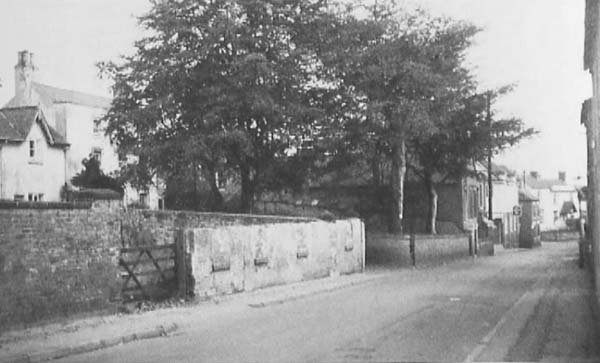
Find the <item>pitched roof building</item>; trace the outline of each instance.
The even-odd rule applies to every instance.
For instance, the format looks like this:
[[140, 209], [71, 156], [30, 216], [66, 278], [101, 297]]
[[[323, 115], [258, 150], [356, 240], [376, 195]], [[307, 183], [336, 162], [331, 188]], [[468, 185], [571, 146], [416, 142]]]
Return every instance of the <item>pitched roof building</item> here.
[[[82, 169], [82, 160], [91, 156], [97, 158], [101, 163], [103, 170], [107, 173], [117, 170], [119, 166], [116, 152], [95, 121], [105, 113], [110, 105], [111, 100], [108, 98], [70, 90], [63, 89], [41, 84], [35, 81], [36, 70], [33, 53], [26, 51], [20, 51], [18, 55], [15, 67], [15, 93], [5, 106], [4, 110], [17, 110], [21, 108], [29, 109], [37, 106], [43, 113], [49, 128], [58, 138], [71, 145], [67, 151], [66, 168], [68, 181]], [[25, 124], [16, 127], [26, 128]]]
[[[567, 181], [565, 172], [558, 172], [558, 178], [541, 178], [537, 172], [532, 172], [528, 175], [524, 175], [523, 184], [524, 189], [538, 198], [541, 209], [542, 222], [541, 226], [542, 230], [551, 230], [565, 228], [567, 215], [561, 212], [578, 204], [577, 190], [575, 186]], [[578, 212], [577, 207], [574, 213]]]
[[50, 200], [48, 201], [59, 200], [61, 187], [67, 182], [66, 167], [67, 152], [69, 145], [65, 138], [49, 124], [42, 110], [36, 106], [0, 109], [0, 199], [9, 199], [35, 201]]
[[6, 108], [0, 109], [0, 141], [21, 143], [25, 141], [34, 123], [38, 123], [43, 131], [49, 146], [62, 147], [70, 146], [64, 136], [51, 126], [48, 123], [40, 108], [36, 106], [29, 106], [27, 107], [22, 107]]
[[[43, 168], [39, 167], [40, 163], [5, 163], [2, 175], [6, 184], [17, 185], [12, 192], [1, 193], [0, 198], [19, 198], [24, 195], [29, 195], [29, 190], [45, 189], [44, 193], [32, 191], [33, 195], [43, 194], [45, 200], [59, 200], [58, 190], [83, 169], [82, 160], [91, 157], [98, 159], [104, 172], [108, 174], [119, 169], [119, 162], [116, 150], [105, 135], [103, 130], [97, 122], [107, 111], [111, 103], [111, 99], [104, 97], [42, 84], [35, 81], [35, 68], [33, 52], [21, 51], [18, 55], [15, 71], [15, 94], [0, 111], [0, 142], [16, 144], [27, 141], [35, 146], [42, 138], [31, 139], [30, 130], [38, 130], [33, 125], [39, 125], [39, 132], [44, 135], [48, 148], [60, 148], [63, 155], [62, 159], [54, 157], [45, 159]], [[125, 202], [129, 203], [145, 200], [144, 204], [155, 208], [162, 204], [157, 189], [152, 187], [147, 191], [138, 191], [131, 188], [126, 188]], [[32, 183], [43, 184], [48, 180], [60, 180], [55, 193]], [[23, 170], [36, 165], [36, 176]], [[27, 155], [27, 150], [20, 150], [23, 155]], [[42, 169], [45, 174], [39, 174]]]

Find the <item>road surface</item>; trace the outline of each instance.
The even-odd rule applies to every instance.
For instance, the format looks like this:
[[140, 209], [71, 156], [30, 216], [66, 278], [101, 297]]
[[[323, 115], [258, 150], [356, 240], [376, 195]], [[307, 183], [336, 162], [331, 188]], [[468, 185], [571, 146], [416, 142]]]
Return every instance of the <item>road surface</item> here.
[[540, 249], [499, 251], [496, 256], [462, 261], [435, 268], [387, 270], [383, 277], [363, 284], [287, 302], [258, 307], [230, 308], [225, 302], [220, 313], [204, 313], [200, 307], [190, 314], [189, 322], [169, 337], [139, 341], [61, 360], [65, 362], [279, 362], [447, 361], [454, 362], [483, 361], [565, 361], [600, 362], [598, 324], [589, 278], [577, 265], [577, 243], [547, 243]]

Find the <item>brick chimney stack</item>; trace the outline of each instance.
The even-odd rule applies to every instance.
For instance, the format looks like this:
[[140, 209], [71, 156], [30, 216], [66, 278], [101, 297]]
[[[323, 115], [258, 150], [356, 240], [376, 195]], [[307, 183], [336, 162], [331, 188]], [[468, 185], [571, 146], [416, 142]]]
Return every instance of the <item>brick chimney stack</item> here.
[[565, 182], [566, 182], [566, 172], [562, 171], [559, 171], [558, 173], [558, 177], [560, 181]]
[[31, 105], [32, 101], [32, 85], [35, 68], [33, 61], [33, 53], [26, 50], [18, 52], [18, 61], [15, 67], [15, 97], [19, 106], [24, 106]]

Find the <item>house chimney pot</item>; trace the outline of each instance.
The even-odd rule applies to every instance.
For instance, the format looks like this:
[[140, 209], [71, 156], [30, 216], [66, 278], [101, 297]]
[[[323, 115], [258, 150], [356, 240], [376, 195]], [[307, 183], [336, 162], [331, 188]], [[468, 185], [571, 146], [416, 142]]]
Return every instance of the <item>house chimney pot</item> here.
[[562, 171], [558, 172], [558, 177], [560, 181], [565, 182], [566, 182], [566, 172]]
[[30, 67], [35, 68], [33, 62], [33, 53], [30, 52], [26, 50], [25, 50], [18, 52], [18, 63], [17, 65], [21, 67]]
[[18, 60], [15, 66], [15, 96], [13, 104], [16, 106], [29, 106], [35, 103], [33, 100], [32, 89], [32, 84], [34, 75], [35, 67], [33, 63], [33, 53], [26, 50], [18, 52]]

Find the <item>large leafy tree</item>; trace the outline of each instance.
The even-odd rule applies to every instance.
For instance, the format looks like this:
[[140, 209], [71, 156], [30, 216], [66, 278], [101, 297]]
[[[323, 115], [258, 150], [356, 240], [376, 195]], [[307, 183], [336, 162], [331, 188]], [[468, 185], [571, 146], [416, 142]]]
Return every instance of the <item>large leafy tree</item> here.
[[337, 77], [346, 90], [352, 92], [362, 111], [352, 123], [346, 123], [348, 134], [359, 140], [355, 145], [360, 145], [361, 153], [367, 157], [377, 181], [382, 159], [388, 159], [391, 165], [391, 178], [392, 204], [391, 229], [395, 232], [402, 232], [404, 185], [407, 162], [407, 147], [411, 140], [423, 140], [435, 134], [446, 120], [437, 116], [453, 108], [454, 104], [471, 80], [462, 65], [462, 55], [479, 29], [469, 24], [430, 16], [422, 11], [404, 13], [394, 8], [375, 5], [367, 7], [368, 15], [361, 18], [351, 14], [341, 18], [343, 25], [333, 35], [334, 42], [331, 46], [333, 56], [327, 60], [330, 66], [337, 71]]
[[318, 54], [319, 30], [329, 20], [324, 1], [293, 0], [279, 1], [257, 0], [178, 0], [154, 2], [151, 11], [140, 20], [150, 35], [136, 43], [136, 53], [118, 64], [112, 62], [100, 64], [102, 71], [114, 80], [114, 100], [111, 108], [102, 121], [107, 124], [107, 133], [118, 146], [122, 155], [137, 155], [137, 160], [127, 165], [139, 184], [147, 183], [156, 172], [168, 180], [172, 175], [201, 173], [210, 186], [214, 208], [219, 208], [222, 201], [214, 176], [217, 168], [230, 167], [237, 171], [241, 187], [241, 209], [250, 210], [254, 196], [272, 172], [267, 167], [277, 158], [284, 158], [291, 136], [301, 132], [315, 117], [316, 111], [308, 101], [308, 90], [316, 87], [319, 69]]
[[431, 233], [436, 234], [437, 204], [437, 185], [451, 179], [456, 179], [471, 173], [476, 173], [476, 164], [486, 165], [488, 155], [497, 153], [506, 148], [514, 145], [536, 133], [534, 129], [525, 127], [523, 121], [517, 118], [496, 119], [491, 107], [499, 97], [511, 91], [512, 87], [508, 86], [480, 93], [470, 90], [458, 97], [454, 108], [446, 108], [443, 114], [439, 116], [438, 121], [440, 126], [435, 133], [421, 139], [415, 138], [410, 141], [410, 148], [411, 160], [409, 164], [415, 175], [421, 178], [428, 195], [428, 208], [426, 230]]

